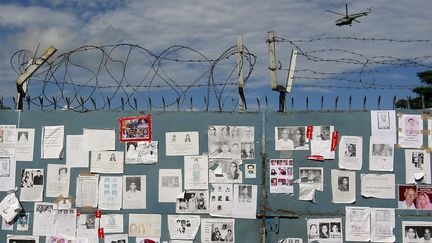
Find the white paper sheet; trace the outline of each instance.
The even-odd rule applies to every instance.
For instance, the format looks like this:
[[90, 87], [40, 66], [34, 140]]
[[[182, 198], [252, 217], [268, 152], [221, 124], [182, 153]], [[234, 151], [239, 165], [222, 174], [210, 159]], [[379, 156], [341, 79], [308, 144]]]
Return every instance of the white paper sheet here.
[[129, 236], [134, 237], [155, 237], [160, 238], [161, 236], [161, 215], [159, 214], [129, 214], [129, 227], [128, 225], [129, 232]]
[[99, 175], [79, 175], [76, 179], [76, 207], [97, 207], [98, 201], [98, 196], [99, 192], [98, 188], [99, 180]]
[[95, 214], [81, 214], [77, 217], [76, 236], [79, 237], [83, 237], [88, 239], [89, 243], [97, 243], [99, 242], [98, 237], [98, 230], [99, 226], [98, 221], [100, 220], [96, 219], [96, 218]]
[[201, 242], [204, 243], [218, 242], [222, 241], [231, 242], [235, 242], [235, 223], [234, 219], [209, 218], [201, 218]]
[[13, 222], [13, 220], [17, 217], [18, 213], [22, 211], [22, 207], [15, 193], [11, 192], [10, 192], [1, 200], [0, 205], [0, 215], [4, 221], [9, 222]]
[[3, 157], [14, 157], [15, 155], [15, 149], [17, 136], [16, 125], [0, 125], [0, 156]]
[[409, 184], [414, 183], [418, 183], [431, 184], [431, 175], [430, 158], [430, 154], [426, 153], [427, 152], [423, 150], [419, 150], [405, 149], [405, 161], [406, 179], [406, 183]]
[[324, 157], [324, 159], [335, 159], [335, 152], [332, 148], [333, 135], [335, 131], [333, 126], [313, 126], [312, 137], [310, 143], [311, 155], [319, 155]]
[[16, 162], [14, 158], [12, 157], [0, 157], [0, 191], [8, 191], [15, 188], [16, 167]]
[[422, 242], [428, 242], [432, 241], [431, 238], [432, 226], [432, 222], [428, 221], [402, 221], [402, 231], [403, 243]]
[[15, 157], [16, 161], [33, 161], [34, 149], [34, 145], [35, 129], [31, 128], [18, 128], [17, 131], [17, 140], [15, 148]]
[[104, 229], [104, 233], [123, 233], [123, 224], [124, 226], [123, 219], [123, 214], [102, 214], [100, 220], [100, 227]]
[[149, 142], [145, 141], [146, 142], [129, 142], [125, 143], [125, 163], [128, 164], [153, 164], [158, 162], [158, 141], [153, 141]]
[[331, 172], [332, 197], [332, 203], [354, 203], [356, 200], [356, 173], [352, 171], [349, 171], [332, 169]]
[[427, 121], [428, 130], [429, 132], [427, 138], [428, 136], [428, 148], [431, 149], [432, 149], [432, 117], [429, 117]]
[[88, 151], [96, 151], [111, 150], [115, 150], [115, 129], [88, 129], [84, 128], [83, 130], [84, 142], [84, 149]]
[[242, 183], [242, 171], [240, 170], [240, 166], [243, 162], [240, 160], [226, 159], [209, 159], [209, 183]]
[[63, 156], [64, 134], [64, 128], [63, 124], [58, 126], [43, 126], [42, 128], [41, 145], [41, 158], [44, 159], [55, 159], [62, 158]]
[[395, 199], [395, 174], [361, 174], [361, 195], [365, 197], [371, 197], [385, 199]]
[[392, 208], [371, 208], [371, 242], [395, 242], [395, 237], [394, 233], [395, 225], [395, 210]]
[[20, 196], [20, 201], [41, 201], [43, 200], [44, 178], [44, 169], [25, 169], [23, 170], [22, 171], [21, 181]]
[[15, 235], [7, 235], [7, 243], [19, 243], [23, 242], [24, 243], [39, 243], [39, 237], [37, 236], [33, 236]]
[[105, 235], [105, 239], [104, 243], [114, 243], [112, 242], [119, 243], [128, 243], [128, 235], [126, 234], [114, 234], [110, 235]]
[[232, 216], [233, 204], [233, 184], [211, 184], [210, 189], [210, 215], [213, 216], [226, 217], [230, 217]]
[[85, 168], [89, 166], [89, 155], [88, 151], [84, 148], [84, 136], [82, 135], [67, 135], [66, 138], [66, 164], [68, 167], [81, 168]]
[[193, 189], [208, 189], [208, 156], [184, 156], [184, 182], [186, 190]]
[[362, 147], [362, 137], [356, 136], [342, 136], [339, 145], [339, 168], [351, 170], [361, 170], [362, 164], [362, 156], [363, 152]]
[[316, 202], [315, 197], [315, 190], [316, 192], [315, 186], [311, 185], [313, 184], [300, 183], [299, 188], [299, 200]]
[[257, 200], [257, 185], [238, 184], [234, 184], [233, 187], [233, 202], [234, 200], [232, 214], [234, 218], [243, 218], [254, 219], [256, 218]]
[[316, 219], [307, 219], [307, 223], [308, 241], [309, 243], [316, 242], [338, 242], [343, 243], [343, 237], [342, 222], [341, 218], [318, 218]]
[[223, 126], [209, 126], [208, 131], [208, 144], [209, 158], [215, 158], [238, 159], [255, 159], [254, 136], [254, 127], [250, 126], [231, 126], [225, 125]]
[[124, 156], [123, 152], [117, 151], [91, 151], [91, 167], [90, 169], [92, 173], [123, 173], [124, 165]]
[[195, 155], [199, 155], [199, 137], [198, 132], [189, 131], [187, 132], [169, 132], [165, 134], [166, 156], [178, 156]]
[[135, 175], [133, 176], [123, 176], [123, 209], [146, 209], [146, 175]]
[[59, 235], [69, 237], [75, 237], [76, 233], [76, 209], [69, 209], [67, 210], [55, 210], [54, 218], [54, 222], [55, 234], [53, 235]]
[[393, 171], [394, 151], [394, 144], [390, 140], [385, 137], [370, 137], [369, 154], [369, 170], [374, 171], [389, 171], [389, 172]]
[[306, 126], [285, 126], [281, 127], [275, 127], [275, 151], [286, 150], [309, 150], [309, 140], [306, 136]]
[[290, 193], [294, 193], [293, 181], [294, 179], [293, 167], [294, 159], [270, 159], [270, 193], [284, 193], [288, 194]]
[[60, 196], [67, 197], [69, 196], [70, 172], [70, 167], [69, 169], [66, 165], [60, 164], [48, 164], [47, 171], [47, 180], [46, 193], [46, 197], [56, 197]]
[[421, 132], [423, 128], [423, 121], [421, 115], [412, 115], [404, 114], [399, 117], [398, 142], [399, 146], [403, 148], [420, 148], [423, 144], [423, 136]]
[[196, 238], [195, 237], [198, 231], [201, 221], [200, 223], [200, 218], [199, 216], [187, 215], [168, 215], [167, 217], [169, 234], [171, 239], [188, 239], [192, 240]]
[[209, 210], [209, 201], [208, 190], [187, 190], [181, 194], [181, 196], [176, 199], [176, 213], [198, 213], [202, 214], [203, 213], [208, 214]]
[[33, 235], [39, 236], [54, 235], [55, 235], [55, 229], [54, 225], [55, 219], [54, 214], [55, 216], [55, 204], [51, 203], [35, 203], [34, 206], [34, 212], [33, 231]]
[[346, 236], [345, 238], [347, 241], [366, 242], [370, 240], [370, 207], [345, 207], [346, 223], [345, 227], [346, 231]]
[[182, 193], [182, 173], [181, 169], [160, 169], [159, 172], [159, 188], [158, 201], [161, 202], [176, 202], [176, 197]]
[[396, 138], [396, 115], [394, 110], [371, 110], [370, 115], [371, 113], [371, 136], [379, 137], [390, 141], [390, 144], [395, 144], [397, 143]]
[[99, 199], [98, 208], [105, 210], [117, 210], [121, 209], [122, 205], [122, 176], [101, 176], [99, 183]]

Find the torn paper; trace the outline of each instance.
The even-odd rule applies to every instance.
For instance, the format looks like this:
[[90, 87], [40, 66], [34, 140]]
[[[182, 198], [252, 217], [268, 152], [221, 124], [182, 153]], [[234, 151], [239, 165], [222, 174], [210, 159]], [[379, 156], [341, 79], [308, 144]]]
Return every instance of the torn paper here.
[[405, 149], [405, 161], [406, 179], [406, 183], [409, 184], [414, 183], [418, 183], [431, 184], [431, 174], [430, 159], [430, 155], [423, 150], [419, 150]]
[[361, 174], [361, 195], [365, 197], [371, 197], [385, 199], [395, 199], [395, 174]]
[[64, 134], [64, 128], [63, 124], [58, 126], [43, 126], [42, 128], [41, 145], [41, 158], [44, 159], [55, 159], [62, 158], [63, 156]]
[[310, 143], [311, 155], [322, 156], [326, 159], [335, 159], [335, 152], [334, 148], [336, 147], [337, 142], [337, 138], [336, 133], [333, 126], [311, 126], [312, 131]]
[[169, 234], [171, 239], [187, 239], [194, 240], [199, 228], [201, 222], [200, 221], [200, 217], [198, 216], [186, 215], [168, 215], [167, 217]]
[[311, 186], [317, 190], [322, 191], [323, 191], [323, 182], [324, 180], [323, 167], [301, 167], [299, 168], [300, 174], [300, 187], [305, 184], [308, 185], [313, 185]]
[[152, 141], [150, 142], [146, 141], [144, 142], [129, 142], [125, 143], [125, 163], [128, 164], [153, 164], [158, 162], [158, 142], [156, 141]]

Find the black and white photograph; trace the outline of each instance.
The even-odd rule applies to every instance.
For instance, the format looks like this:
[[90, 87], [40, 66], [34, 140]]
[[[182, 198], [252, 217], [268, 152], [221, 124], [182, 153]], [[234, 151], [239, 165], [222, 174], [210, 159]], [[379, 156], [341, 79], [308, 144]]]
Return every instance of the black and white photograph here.
[[248, 218], [252, 219], [256, 218], [257, 200], [257, 185], [239, 184], [233, 184], [233, 200], [232, 217], [237, 218]]
[[43, 196], [44, 182], [44, 169], [23, 169], [22, 171], [21, 182], [20, 201], [42, 201]]
[[182, 195], [185, 195], [181, 198], [177, 198], [176, 203], [176, 213], [208, 213], [209, 204], [208, 191], [206, 190], [188, 190]]
[[129, 142], [125, 143], [125, 163], [128, 164], [153, 164], [158, 162], [158, 141], [152, 141], [150, 142], [147, 141], [143, 142]]
[[123, 176], [123, 201], [122, 208], [127, 209], [146, 209], [146, 175], [140, 176]]
[[10, 177], [11, 173], [10, 168], [11, 170], [10, 165], [10, 161], [9, 159], [5, 159], [0, 161], [1, 162], [0, 171], [0, 177]]
[[393, 149], [391, 145], [389, 144], [373, 144], [372, 147], [372, 155], [375, 156], [383, 156], [387, 157], [392, 155], [393, 153]]
[[321, 191], [323, 190], [323, 167], [299, 167], [300, 182], [300, 186], [305, 185], [311, 185], [313, 189]]
[[208, 131], [208, 144], [209, 158], [239, 159], [254, 159], [255, 155], [254, 143], [254, 127], [242, 126], [232, 126], [227, 125], [223, 126], [209, 126]]
[[18, 128], [17, 131], [17, 142], [15, 148], [15, 159], [18, 161], [33, 161], [34, 151], [34, 139], [35, 129], [33, 128]]
[[242, 172], [240, 168], [241, 160], [225, 159], [209, 159], [209, 183], [242, 183]]
[[[342, 237], [342, 229], [341, 218], [318, 218], [314, 219], [307, 219], [307, 227], [309, 242], [321, 242], [321, 241], [325, 242], [331, 239], [331, 242], [343, 242]], [[336, 231], [339, 232], [340, 233], [336, 233]]]
[[402, 231], [403, 241], [404, 243], [415, 242], [432, 242], [432, 223], [430, 222], [418, 221], [402, 221]]
[[128, 235], [126, 234], [108, 234], [106, 235], [105, 236], [105, 242], [114, 243], [128, 243]]
[[306, 126], [290, 126], [288, 127], [275, 127], [275, 150], [279, 151], [282, 150], [309, 150], [309, 141], [306, 136]]
[[187, 215], [168, 215], [167, 217], [169, 234], [171, 239], [187, 239], [191, 240], [195, 239], [195, 237], [198, 231], [200, 224], [200, 218], [199, 216]]
[[339, 176], [338, 179], [338, 190], [341, 191], [349, 191], [349, 177], [343, 176]]
[[415, 151], [413, 152], [412, 153], [412, 163], [415, 168], [417, 168], [422, 169], [424, 166], [424, 152], [420, 151]]
[[357, 145], [352, 143], [348, 143], [346, 144], [345, 145], [345, 151], [344, 153], [345, 157], [356, 157], [357, 151]]
[[99, 223], [98, 225], [99, 220], [97, 219], [95, 214], [83, 214], [81, 213], [77, 218], [76, 232], [76, 236], [78, 237], [82, 237], [86, 238], [91, 242], [97, 242], [98, 240], [98, 233]]
[[390, 129], [390, 113], [385, 111], [381, 112], [378, 111], [377, 113], [378, 129]]
[[319, 238], [322, 239], [330, 238], [330, 236], [329, 223], [319, 223]]
[[393, 171], [394, 163], [394, 146], [389, 138], [375, 137], [370, 137], [369, 152], [369, 170], [378, 171]]
[[425, 151], [422, 149], [405, 149], [405, 176], [407, 184], [413, 183], [417, 183], [430, 184], [432, 180], [431, 179], [431, 174], [430, 157], [429, 155], [425, 156]]
[[12, 157], [0, 157], [0, 191], [8, 191], [16, 187], [15, 183], [16, 173], [16, 160]]
[[338, 150], [339, 159], [338, 164], [340, 169], [355, 170], [360, 170], [362, 166], [363, 160], [362, 162], [363, 152], [363, 137], [359, 136], [341, 136], [339, 144], [339, 152]]
[[201, 240], [204, 242], [234, 242], [235, 238], [234, 219], [207, 218], [201, 218]]

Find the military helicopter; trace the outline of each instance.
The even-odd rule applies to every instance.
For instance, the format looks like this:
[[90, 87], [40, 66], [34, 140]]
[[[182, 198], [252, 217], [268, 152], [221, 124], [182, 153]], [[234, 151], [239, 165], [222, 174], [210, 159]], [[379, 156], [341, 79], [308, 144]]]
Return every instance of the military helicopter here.
[[331, 13], [344, 16], [344, 17], [341, 18], [336, 20], [335, 23], [337, 26], [348, 25], [352, 26], [352, 21], [355, 21], [359, 23], [361, 22], [355, 19], [363, 16], [367, 16], [370, 13], [372, 9], [370, 8], [367, 9], [367, 11], [353, 14], [348, 14], [348, 7], [346, 3], [346, 14], [344, 15], [340, 13], [332, 12], [334, 11], [326, 10], [326, 11]]

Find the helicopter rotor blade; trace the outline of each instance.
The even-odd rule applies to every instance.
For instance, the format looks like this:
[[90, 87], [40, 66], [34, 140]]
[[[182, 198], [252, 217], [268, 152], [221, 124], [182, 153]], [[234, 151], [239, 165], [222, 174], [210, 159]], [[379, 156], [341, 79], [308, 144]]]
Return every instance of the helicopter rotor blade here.
[[346, 16], [348, 16], [348, 7], [346, 2], [345, 6], [346, 4]]
[[335, 14], [343, 16], [345, 15], [338, 13], [328, 10], [325, 10], [325, 11]]

